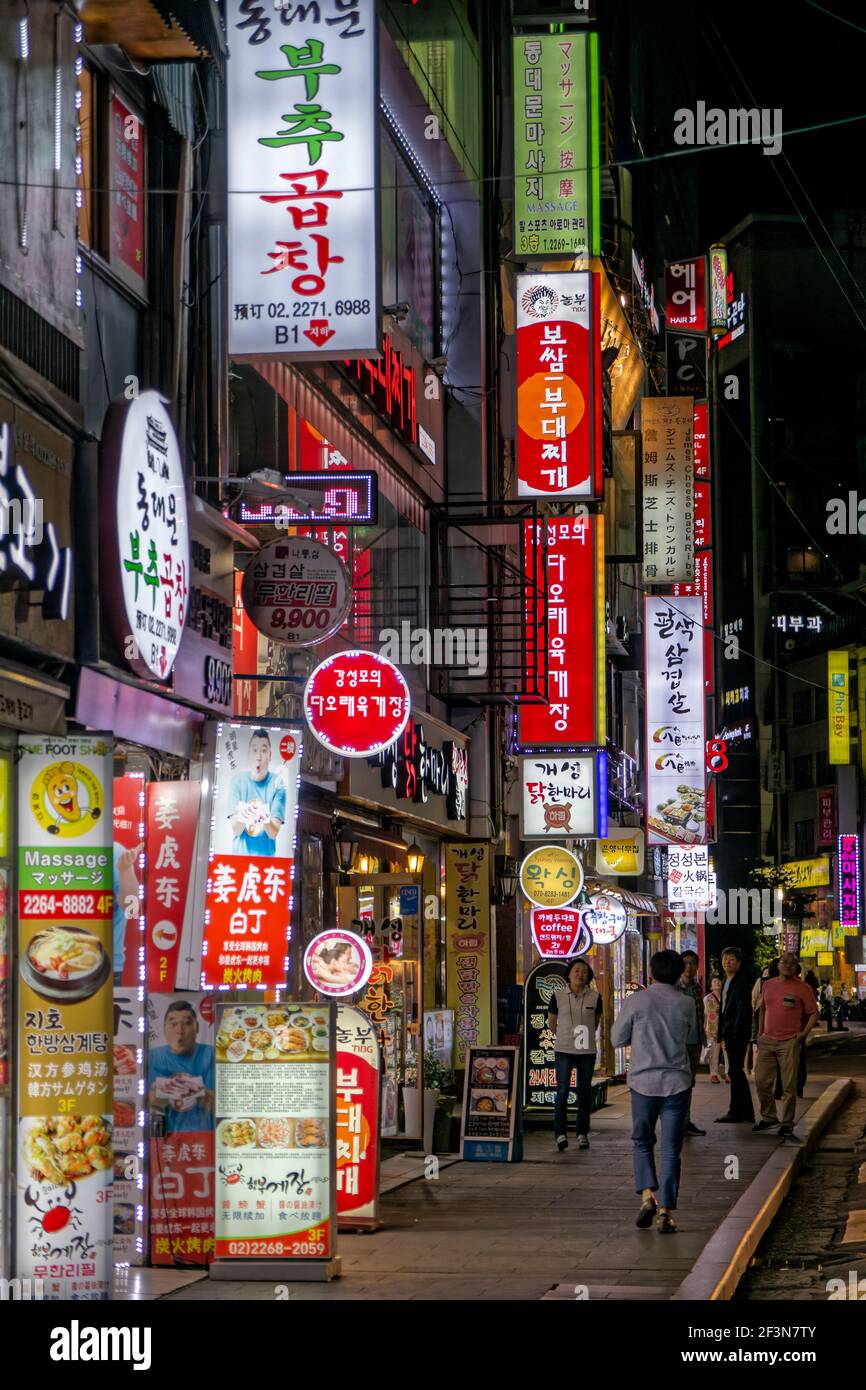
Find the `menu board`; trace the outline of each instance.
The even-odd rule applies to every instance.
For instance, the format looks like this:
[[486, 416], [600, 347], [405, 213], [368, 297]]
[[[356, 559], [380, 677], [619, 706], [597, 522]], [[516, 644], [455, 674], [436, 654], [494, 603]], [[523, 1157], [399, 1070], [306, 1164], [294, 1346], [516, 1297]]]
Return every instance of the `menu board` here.
[[515, 1137], [518, 1058], [517, 1049], [512, 1047], [469, 1048], [466, 1070], [461, 1138], [461, 1158], [468, 1160], [496, 1161], [505, 1162], [521, 1157], [519, 1135]]
[[335, 1191], [335, 1018], [330, 1004], [288, 1004], [218, 1005], [216, 1026], [215, 1249], [216, 1259], [330, 1259], [335, 1253], [334, 1195]]

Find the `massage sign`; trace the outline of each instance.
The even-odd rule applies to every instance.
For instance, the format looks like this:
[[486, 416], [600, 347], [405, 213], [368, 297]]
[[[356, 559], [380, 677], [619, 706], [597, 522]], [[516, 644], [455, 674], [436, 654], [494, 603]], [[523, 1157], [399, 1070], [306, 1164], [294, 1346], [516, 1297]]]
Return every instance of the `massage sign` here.
[[77, 736], [19, 740], [18, 792], [18, 1052], [20, 1071], [18, 1103], [17, 1275], [44, 1280], [46, 1298], [66, 1300], [109, 1298], [113, 1243], [111, 1189], [113, 1176], [112, 1101], [112, 957], [113, 915], [112, 799], [113, 747], [110, 737]]
[[455, 1011], [455, 1067], [463, 1067], [471, 1046], [490, 1044], [491, 1038], [490, 845], [473, 843], [459, 844], [446, 844], [446, 1005]]

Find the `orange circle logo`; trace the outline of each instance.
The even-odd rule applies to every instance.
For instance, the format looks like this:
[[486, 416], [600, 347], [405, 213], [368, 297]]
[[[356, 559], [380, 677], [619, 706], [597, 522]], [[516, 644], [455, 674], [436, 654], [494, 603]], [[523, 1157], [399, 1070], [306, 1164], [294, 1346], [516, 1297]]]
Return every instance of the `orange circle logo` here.
[[[542, 429], [543, 424], [561, 418], [564, 410], [566, 434], [570, 434], [580, 423], [586, 411], [586, 401], [583, 393], [575, 381], [563, 375], [552, 380], [549, 375], [539, 372], [528, 378], [518, 389], [518, 418], [521, 430], [533, 439], [553, 442], [555, 435]], [[548, 392], [556, 398], [553, 402], [548, 396]]]

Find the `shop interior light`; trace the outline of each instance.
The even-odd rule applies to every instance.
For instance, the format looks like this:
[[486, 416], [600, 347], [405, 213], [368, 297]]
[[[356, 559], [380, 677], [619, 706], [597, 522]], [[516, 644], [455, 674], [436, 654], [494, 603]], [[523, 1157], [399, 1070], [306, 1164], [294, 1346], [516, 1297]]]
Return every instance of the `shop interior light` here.
[[414, 875], [420, 873], [423, 867], [424, 861], [424, 855], [419, 846], [414, 842], [407, 849], [407, 864], [409, 873]]
[[360, 852], [357, 857], [355, 868], [356, 872], [362, 875], [366, 875], [370, 873], [371, 867], [371, 856], [365, 852]]

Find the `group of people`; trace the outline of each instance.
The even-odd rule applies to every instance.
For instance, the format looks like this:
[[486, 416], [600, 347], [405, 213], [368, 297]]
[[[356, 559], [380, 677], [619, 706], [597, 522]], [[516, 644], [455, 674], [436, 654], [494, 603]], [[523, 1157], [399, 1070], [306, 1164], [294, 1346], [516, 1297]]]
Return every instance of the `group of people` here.
[[[710, 993], [704, 996], [697, 981], [698, 959], [694, 952], [658, 951], [650, 961], [651, 987], [628, 996], [610, 1034], [614, 1048], [630, 1047], [627, 1079], [631, 1094], [635, 1186], [641, 1201], [635, 1224], [644, 1229], [654, 1224], [661, 1233], [674, 1233], [680, 1174], [680, 1154], [685, 1137], [706, 1134], [691, 1119], [691, 1101], [702, 1050], [709, 1046], [711, 1080], [720, 1083], [720, 1058], [723, 1050], [730, 1093], [728, 1107], [716, 1123], [750, 1123], [756, 1132], [776, 1130], [780, 1136], [793, 1138], [796, 1099], [803, 1089], [805, 1040], [819, 1018], [817, 992], [807, 980], [800, 979], [800, 962], [794, 953], [784, 952], [752, 987], [739, 947], [727, 947], [722, 954], [723, 977], [714, 977]], [[576, 1076], [578, 1148], [589, 1148], [591, 1089], [602, 1004], [588, 962], [578, 959], [569, 966], [566, 989], [552, 994], [547, 1023], [555, 1036], [556, 1098], [554, 1121], [557, 1149], [567, 1149], [567, 1104], [572, 1072]], [[749, 1049], [755, 1049], [754, 1080], [760, 1108], [757, 1122], [746, 1072]], [[660, 1180], [655, 1163], [656, 1129], [661, 1124]]]

